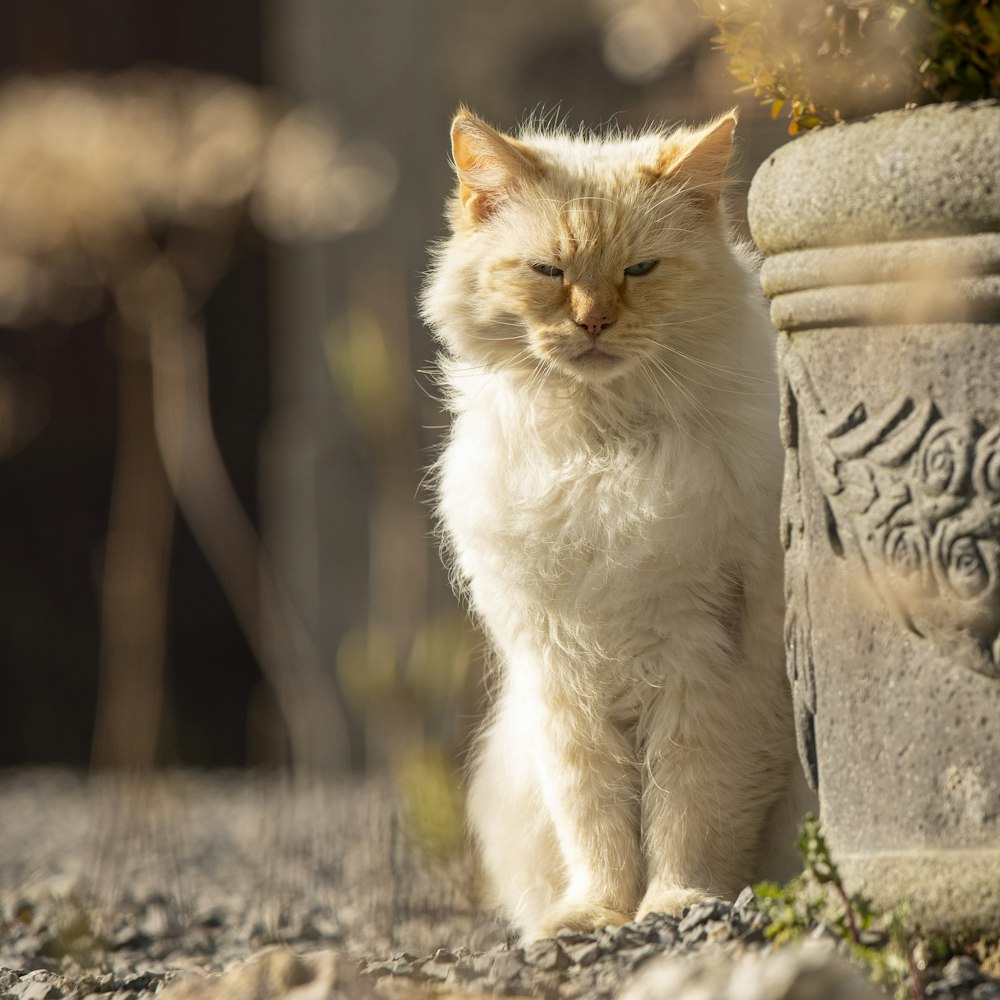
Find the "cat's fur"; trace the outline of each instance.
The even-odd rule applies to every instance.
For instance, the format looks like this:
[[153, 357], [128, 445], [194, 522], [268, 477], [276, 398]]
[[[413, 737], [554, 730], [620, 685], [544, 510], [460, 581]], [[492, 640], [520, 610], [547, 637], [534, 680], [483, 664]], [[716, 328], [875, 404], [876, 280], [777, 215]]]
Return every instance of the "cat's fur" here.
[[730, 113], [701, 129], [602, 137], [529, 129], [513, 140], [461, 109], [451, 128], [458, 187], [449, 209], [452, 234], [436, 251], [423, 302], [424, 314], [444, 349], [439, 366], [455, 423], [438, 468], [439, 512], [454, 570], [491, 639], [498, 663], [494, 705], [476, 750], [469, 800], [471, 822], [499, 902], [526, 938], [545, 936], [564, 926], [587, 929], [736, 893], [754, 876], [764, 828], [793, 770], [794, 735], [782, 650], [782, 567], [777, 523], [781, 465], [771, 327], [761, 304], [750, 255], [730, 241], [721, 201], [736, 115]]

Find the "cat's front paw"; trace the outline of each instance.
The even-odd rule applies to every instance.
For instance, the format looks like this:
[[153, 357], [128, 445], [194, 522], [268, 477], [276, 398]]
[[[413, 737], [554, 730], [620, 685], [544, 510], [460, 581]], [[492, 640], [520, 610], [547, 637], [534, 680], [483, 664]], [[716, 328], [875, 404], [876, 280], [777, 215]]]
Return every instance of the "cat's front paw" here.
[[652, 913], [663, 913], [674, 916], [680, 916], [684, 909], [717, 898], [701, 890], [677, 887], [659, 887], [651, 886], [642, 901], [636, 915], [636, 920], [640, 921]]
[[553, 937], [562, 929], [568, 929], [584, 932], [591, 932], [607, 926], [619, 926], [629, 921], [630, 917], [626, 914], [614, 909], [598, 904], [582, 903], [578, 901], [564, 901], [549, 908], [534, 925], [524, 930], [522, 938], [527, 941]]

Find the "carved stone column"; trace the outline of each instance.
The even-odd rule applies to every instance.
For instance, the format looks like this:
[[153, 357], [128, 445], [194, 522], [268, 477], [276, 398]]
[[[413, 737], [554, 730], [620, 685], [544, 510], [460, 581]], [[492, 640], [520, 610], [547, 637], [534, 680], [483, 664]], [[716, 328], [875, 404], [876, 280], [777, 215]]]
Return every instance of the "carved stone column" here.
[[786, 634], [802, 761], [818, 787], [824, 828], [850, 885], [890, 908], [908, 899], [912, 921], [938, 933], [993, 931], [1000, 925], [1000, 104], [984, 102], [895, 112], [806, 135], [782, 148], [758, 170], [749, 194], [749, 221], [755, 240], [767, 256], [761, 276], [779, 335], [786, 468], [783, 507], [787, 599]]

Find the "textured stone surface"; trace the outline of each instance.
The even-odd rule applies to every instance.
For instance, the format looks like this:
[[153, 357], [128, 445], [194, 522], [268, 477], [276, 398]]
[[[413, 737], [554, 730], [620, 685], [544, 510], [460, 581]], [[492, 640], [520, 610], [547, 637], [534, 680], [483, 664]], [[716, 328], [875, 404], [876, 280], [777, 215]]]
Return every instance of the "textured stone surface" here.
[[946, 104], [876, 115], [869, 119], [808, 132], [780, 149], [761, 166], [754, 178], [748, 199], [748, 219], [756, 244], [766, 255], [805, 248], [1000, 230], [1000, 190], [996, 176], [997, 151], [1000, 146], [1000, 103], [980, 102], [971, 104]]
[[829, 944], [813, 942], [800, 947], [791, 947], [771, 953], [750, 953], [730, 962], [704, 960], [685, 961], [668, 956], [652, 963], [621, 993], [619, 1000], [767, 1000], [833, 1000], [838, 997], [853, 1000], [885, 1000], [885, 994], [868, 981]]
[[771, 256], [762, 271], [779, 337], [782, 378], [782, 430], [787, 452], [782, 524], [786, 550], [787, 638], [801, 754], [819, 782], [821, 814], [829, 840], [852, 887], [863, 888], [885, 907], [910, 899], [912, 919], [931, 930], [996, 932], [1000, 922], [1000, 363], [1000, 104], [983, 103], [892, 113], [818, 133], [779, 150], [752, 181], [750, 220], [755, 239]]

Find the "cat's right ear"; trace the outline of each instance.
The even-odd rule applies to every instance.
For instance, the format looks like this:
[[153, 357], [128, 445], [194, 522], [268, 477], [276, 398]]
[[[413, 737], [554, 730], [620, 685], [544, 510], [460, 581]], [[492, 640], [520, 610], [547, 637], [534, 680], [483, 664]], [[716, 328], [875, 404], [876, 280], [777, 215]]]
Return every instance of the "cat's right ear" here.
[[459, 183], [458, 195], [464, 212], [475, 223], [490, 217], [519, 185], [541, 174], [541, 165], [535, 153], [526, 145], [495, 130], [463, 107], [455, 115], [451, 128], [452, 157]]

